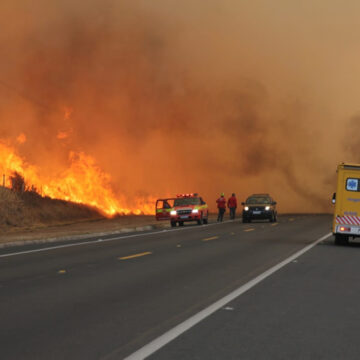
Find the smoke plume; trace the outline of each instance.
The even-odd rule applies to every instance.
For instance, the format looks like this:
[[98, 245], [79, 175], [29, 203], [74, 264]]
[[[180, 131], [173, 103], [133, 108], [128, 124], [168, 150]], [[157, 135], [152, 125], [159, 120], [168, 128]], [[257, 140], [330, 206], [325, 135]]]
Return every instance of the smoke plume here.
[[121, 198], [125, 207], [138, 198], [171, 196], [179, 192], [200, 192], [212, 206], [219, 192], [236, 193], [241, 200], [253, 192], [269, 192], [279, 202], [279, 211], [299, 212], [319, 212], [331, 210], [329, 198], [334, 189], [336, 164], [341, 161], [360, 161], [358, 154], [359, 143], [352, 130], [358, 127], [358, 94], [360, 66], [356, 60], [359, 4], [351, 1], [346, 7], [339, 1], [316, 0], [308, 4], [291, 2], [283, 0], [273, 3], [263, 0], [249, 3], [232, 0], [190, 1], [136, 1], [92, 0], [85, 3], [72, 1], [51, 2], [47, 1], [5, 0], [1, 2], [2, 28], [0, 35], [0, 140], [14, 147], [25, 160], [39, 169], [39, 175], [54, 179], [71, 168], [71, 157], [76, 153], [91, 156], [102, 170], [109, 175], [114, 193]]

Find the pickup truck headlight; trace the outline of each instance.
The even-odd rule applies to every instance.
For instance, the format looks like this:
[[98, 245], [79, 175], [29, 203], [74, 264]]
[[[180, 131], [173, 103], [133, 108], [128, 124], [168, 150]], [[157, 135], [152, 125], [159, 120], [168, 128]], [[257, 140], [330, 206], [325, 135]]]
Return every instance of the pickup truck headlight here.
[[265, 209], [267, 211], [269, 211], [270, 210], [270, 206], [266, 206]]
[[246, 205], [244, 208], [245, 211], [248, 211], [249, 209], [248, 205], [247, 207]]
[[194, 209], [193, 208], [192, 213], [198, 213], [200, 211], [198, 209]]
[[176, 210], [172, 210], [170, 213], [170, 215], [175, 216], [173, 215], [177, 215], [177, 214]]

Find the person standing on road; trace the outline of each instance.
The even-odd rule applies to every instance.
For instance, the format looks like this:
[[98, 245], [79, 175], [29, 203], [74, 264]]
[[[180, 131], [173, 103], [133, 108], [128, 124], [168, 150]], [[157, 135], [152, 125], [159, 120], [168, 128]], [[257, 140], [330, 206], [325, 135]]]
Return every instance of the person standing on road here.
[[235, 194], [236, 193], [232, 193], [232, 195], [228, 200], [227, 205], [230, 211], [230, 219], [233, 220], [235, 219], [235, 215], [237, 206], [237, 200]]
[[222, 193], [220, 197], [216, 201], [218, 209], [218, 216], [217, 221], [220, 222], [218, 221], [222, 222], [223, 221], [223, 217], [226, 210], [226, 200], [224, 196], [224, 193]]

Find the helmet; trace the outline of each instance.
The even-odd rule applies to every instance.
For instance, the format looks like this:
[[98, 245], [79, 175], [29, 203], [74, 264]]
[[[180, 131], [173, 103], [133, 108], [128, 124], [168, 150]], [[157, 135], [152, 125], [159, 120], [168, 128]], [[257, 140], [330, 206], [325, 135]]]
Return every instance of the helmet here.
[[221, 193], [221, 196], [224, 197], [224, 193]]

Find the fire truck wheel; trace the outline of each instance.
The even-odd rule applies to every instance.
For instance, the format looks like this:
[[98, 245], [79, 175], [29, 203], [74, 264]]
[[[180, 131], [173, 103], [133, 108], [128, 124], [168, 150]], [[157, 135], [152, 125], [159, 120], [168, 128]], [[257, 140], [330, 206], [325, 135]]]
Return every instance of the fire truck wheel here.
[[171, 227], [176, 227], [176, 221], [171, 221]]
[[184, 222], [183, 221], [179, 221], [179, 226], [184, 226]]

